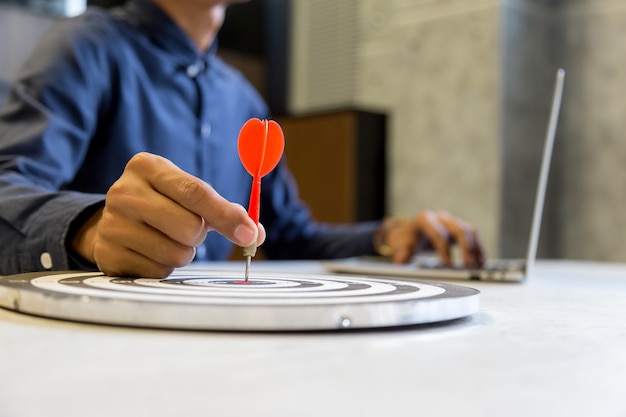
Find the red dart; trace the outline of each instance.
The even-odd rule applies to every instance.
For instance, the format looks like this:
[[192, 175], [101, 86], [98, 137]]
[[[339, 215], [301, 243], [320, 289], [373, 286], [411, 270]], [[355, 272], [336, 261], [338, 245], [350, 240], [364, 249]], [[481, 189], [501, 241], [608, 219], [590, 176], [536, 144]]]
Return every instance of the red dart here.
[[[283, 154], [284, 146], [284, 136], [281, 128], [278, 123], [272, 120], [262, 120], [254, 118], [247, 121], [240, 130], [238, 141], [238, 151], [240, 159], [247, 172], [253, 176], [253, 180], [249, 204], [248, 215], [257, 225], [259, 221], [261, 178], [269, 173], [278, 163]], [[244, 254], [247, 258], [245, 277], [247, 282], [251, 257], [256, 254], [256, 243], [244, 249]]]

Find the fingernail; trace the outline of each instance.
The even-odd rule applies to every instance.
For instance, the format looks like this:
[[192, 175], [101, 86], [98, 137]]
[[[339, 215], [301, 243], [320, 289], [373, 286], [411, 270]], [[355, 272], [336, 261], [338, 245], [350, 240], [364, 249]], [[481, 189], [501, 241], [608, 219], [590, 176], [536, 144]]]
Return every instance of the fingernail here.
[[253, 242], [255, 238], [255, 230], [247, 225], [242, 224], [242, 225], [237, 226], [234, 232], [234, 236], [238, 241], [242, 245], [247, 245]]

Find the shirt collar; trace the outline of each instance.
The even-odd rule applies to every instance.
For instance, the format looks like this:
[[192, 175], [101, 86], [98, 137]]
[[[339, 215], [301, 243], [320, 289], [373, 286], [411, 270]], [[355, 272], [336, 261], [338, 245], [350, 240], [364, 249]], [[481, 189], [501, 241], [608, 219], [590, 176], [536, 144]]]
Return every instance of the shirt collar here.
[[174, 55], [181, 58], [184, 62], [202, 60], [206, 62], [215, 54], [217, 47], [217, 38], [213, 43], [211, 47], [205, 53], [201, 53], [192, 41], [182, 30], [160, 7], [150, 0], [130, 0], [124, 7], [128, 19], [133, 23], [143, 28], [148, 34], [153, 42]]

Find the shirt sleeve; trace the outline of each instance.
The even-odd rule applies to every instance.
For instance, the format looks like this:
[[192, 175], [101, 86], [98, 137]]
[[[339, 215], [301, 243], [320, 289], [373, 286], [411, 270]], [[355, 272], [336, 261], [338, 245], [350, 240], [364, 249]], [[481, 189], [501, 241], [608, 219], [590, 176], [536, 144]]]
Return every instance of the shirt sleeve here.
[[101, 51], [89, 47], [90, 37], [102, 35], [96, 31], [88, 36], [78, 36], [81, 32], [79, 21], [67, 21], [54, 27], [21, 70], [12, 88], [8, 101], [0, 111], [0, 275], [49, 269], [62, 270], [77, 267], [64, 245], [73, 220], [89, 208], [102, 203], [104, 195], [66, 191], [62, 188], [74, 177], [87, 151], [91, 135], [95, 128], [98, 112], [106, 96], [103, 82], [98, 82], [98, 77], [106, 77], [107, 62]]

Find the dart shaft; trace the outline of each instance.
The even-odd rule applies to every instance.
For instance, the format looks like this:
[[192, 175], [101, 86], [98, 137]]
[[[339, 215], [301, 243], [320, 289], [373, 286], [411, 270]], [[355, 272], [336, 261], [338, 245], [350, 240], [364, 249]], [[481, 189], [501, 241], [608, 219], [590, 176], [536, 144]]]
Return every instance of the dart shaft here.
[[[249, 217], [258, 225], [259, 220], [260, 204], [260, 193], [261, 177], [254, 177], [251, 192], [248, 213]], [[245, 279], [246, 283], [248, 281], [251, 258], [255, 256], [257, 247], [256, 243], [243, 248], [243, 254], [246, 258]]]
[[250, 196], [248, 212], [249, 216], [257, 225], [259, 221], [260, 209], [260, 204], [261, 182], [261, 177], [255, 176], [253, 179], [251, 191]]

